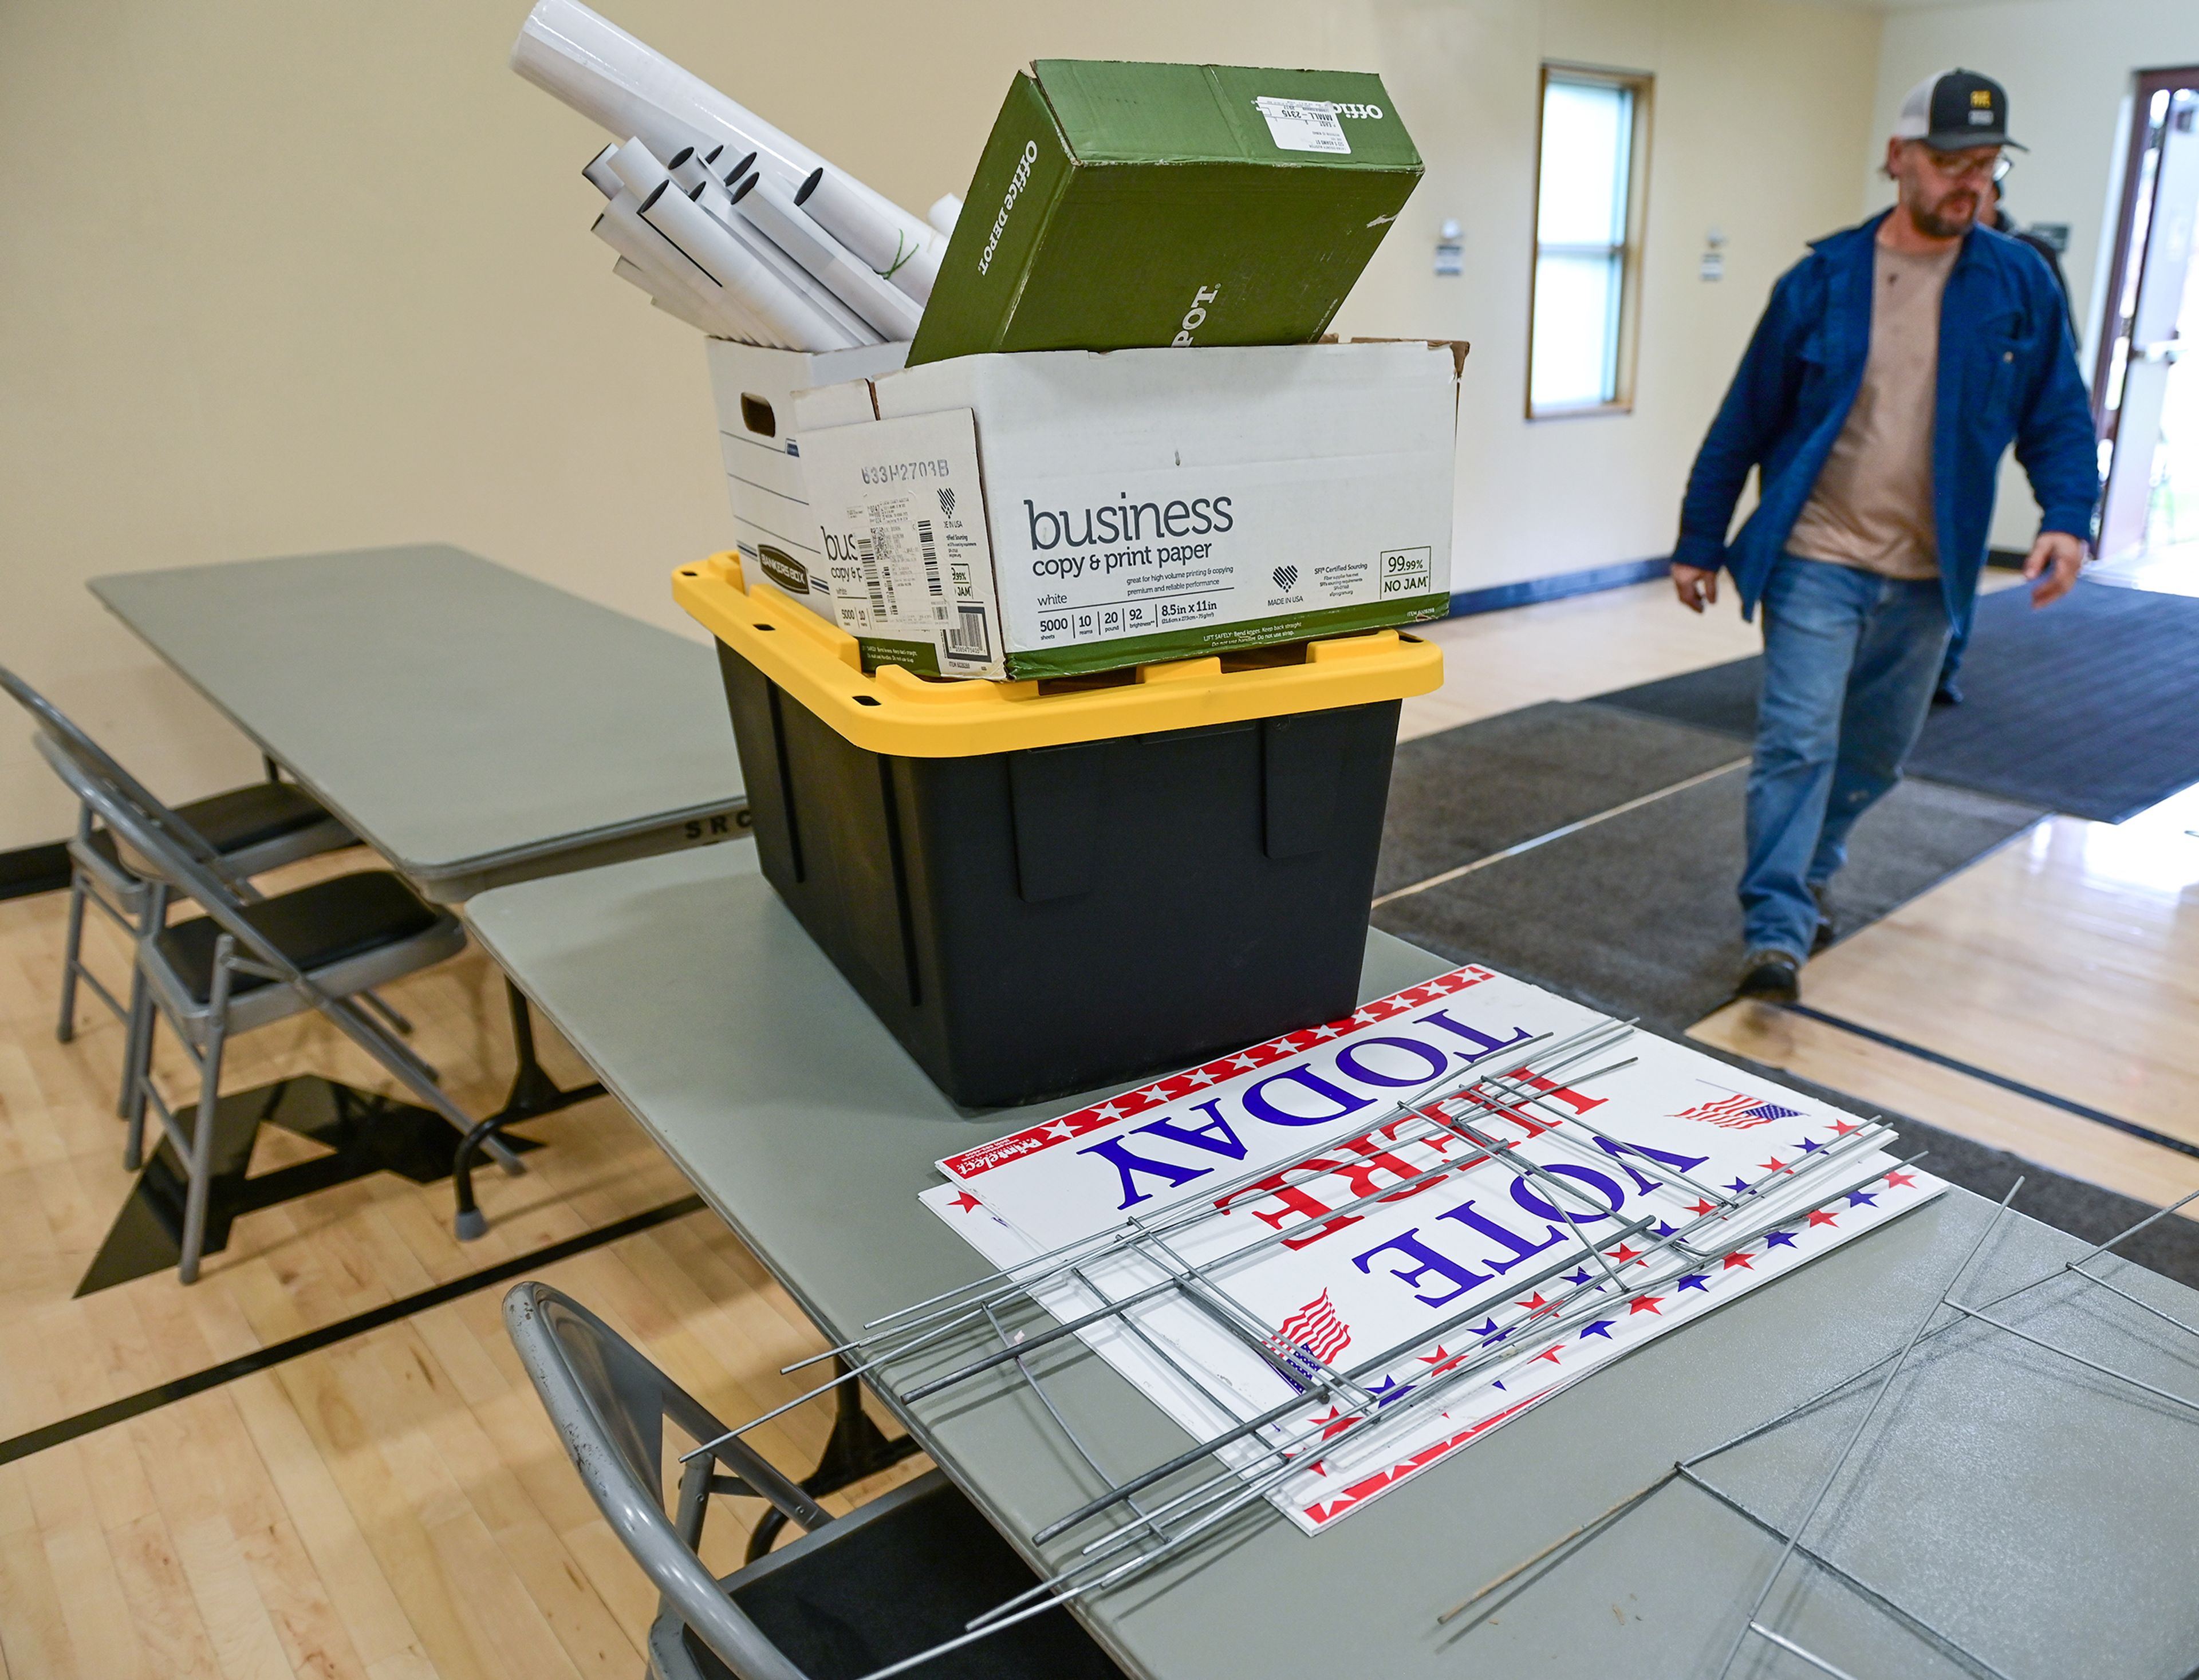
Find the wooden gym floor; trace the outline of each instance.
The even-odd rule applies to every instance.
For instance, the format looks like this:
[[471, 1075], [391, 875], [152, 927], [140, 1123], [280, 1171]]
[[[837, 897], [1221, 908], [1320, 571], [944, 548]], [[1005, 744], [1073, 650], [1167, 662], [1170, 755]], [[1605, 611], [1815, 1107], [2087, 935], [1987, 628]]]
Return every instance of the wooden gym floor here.
[[[64, 904], [56, 895], [0, 904], [0, 1672], [12, 1680], [145, 1677], [634, 1676], [653, 1600], [586, 1497], [520, 1372], [500, 1326], [501, 1284], [466, 1290], [467, 1275], [562, 1243], [580, 1251], [528, 1271], [587, 1302], [729, 1420], [755, 1415], [796, 1391], [778, 1368], [822, 1341], [740, 1243], [707, 1211], [677, 1211], [689, 1187], [611, 1100], [581, 1104], [524, 1129], [543, 1142], [522, 1178], [479, 1177], [490, 1234], [466, 1245], [449, 1235], [450, 1189], [380, 1174], [242, 1217], [191, 1289], [161, 1272], [75, 1300], [71, 1293], [130, 1189], [112, 1104], [120, 1029], [90, 1003], [71, 1046], [52, 1037]], [[1831, 951], [1805, 971], [1805, 1001], [1938, 1056], [2199, 1142], [2199, 790], [2114, 828], [2056, 817]], [[1703, 1040], [2155, 1204], [2199, 1188], [2199, 1162], [1916, 1054], [1782, 1012], [1733, 1005], [1695, 1027]], [[1545, 699], [1572, 699], [1753, 652], [1756, 635], [1726, 608], [1697, 621], [1659, 583], [1437, 626], [1451, 670], [1442, 692], [1408, 704], [1404, 732], [1421, 734]], [[483, 1112], [500, 1098], [511, 1056], [499, 980], [472, 952], [392, 990], [463, 1105]], [[317, 1020], [252, 1033], [235, 1047], [230, 1089], [308, 1070], [388, 1089], [354, 1049]], [[190, 1378], [380, 1308], [394, 1320], [206, 1387]], [[811, 1405], [758, 1434], [774, 1462], [801, 1474], [821, 1450], [830, 1415]], [[316, 1146], [270, 1130], [254, 1161], [260, 1171], [310, 1155]], [[287, 871], [277, 887], [373, 862], [356, 852]], [[120, 942], [95, 919], [92, 960], [110, 977], [124, 973]], [[732, 1568], [744, 1536], [724, 1521], [707, 1549], [716, 1568]], [[843, 1510], [923, 1467], [920, 1459], [830, 1502]], [[547, 1032], [544, 1059], [568, 1083], [586, 1075]], [[392, 1304], [441, 1285], [452, 1298], [414, 1312]]]

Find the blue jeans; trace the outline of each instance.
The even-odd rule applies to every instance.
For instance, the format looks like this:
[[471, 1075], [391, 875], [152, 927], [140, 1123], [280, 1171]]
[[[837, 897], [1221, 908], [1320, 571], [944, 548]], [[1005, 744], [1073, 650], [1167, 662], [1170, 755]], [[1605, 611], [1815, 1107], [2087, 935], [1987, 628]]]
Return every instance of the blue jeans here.
[[1826, 884], [1845, 862], [1847, 837], [1858, 818], [1895, 785], [1928, 713], [1951, 631], [1939, 582], [1893, 580], [1860, 569], [1786, 555], [1774, 569], [1763, 598], [1764, 662], [1755, 753], [1747, 790], [1747, 863], [1739, 887], [1747, 948], [1776, 948], [1805, 958], [1812, 944], [1818, 913], [1810, 889]]

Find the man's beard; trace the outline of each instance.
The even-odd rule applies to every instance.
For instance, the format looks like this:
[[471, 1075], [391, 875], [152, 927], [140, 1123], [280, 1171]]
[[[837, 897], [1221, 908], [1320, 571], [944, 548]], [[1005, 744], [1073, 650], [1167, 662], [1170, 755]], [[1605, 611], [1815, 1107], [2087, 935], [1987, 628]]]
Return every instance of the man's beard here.
[[[1976, 219], [1979, 201], [1977, 195], [1960, 190], [1948, 195], [1929, 207], [1911, 204], [1908, 213], [1918, 231], [1934, 239], [1953, 239], [1967, 233]], [[1946, 214], [1950, 208], [1958, 205], [1966, 207], [1957, 217]]]

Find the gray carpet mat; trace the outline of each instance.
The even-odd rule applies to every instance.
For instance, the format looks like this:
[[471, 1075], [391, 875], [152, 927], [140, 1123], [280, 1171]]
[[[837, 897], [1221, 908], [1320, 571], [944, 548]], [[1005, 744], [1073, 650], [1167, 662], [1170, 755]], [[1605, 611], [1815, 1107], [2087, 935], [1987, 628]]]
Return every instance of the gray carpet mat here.
[[[2026, 588], [2014, 588], [1982, 598], [1959, 679], [1966, 699], [1959, 707], [1934, 709], [1909, 766], [1917, 776], [2095, 820], [2118, 823], [2199, 779], [2199, 600], [2082, 581], [2070, 597], [2046, 610], [2033, 611]], [[1752, 657], [1595, 697], [1603, 704], [1746, 738], [1753, 735], [1762, 659]]]
[[[1728, 1000], [1742, 949], [1735, 885], [1741, 864], [1746, 769], [1737, 769], [1374, 911], [1374, 924], [1460, 961], [1480, 960], [1611, 1012], [1678, 1033]], [[1530, 813], [1542, 833], [1735, 758], [1731, 742], [1594, 705], [1537, 707], [1419, 739], [1400, 748], [1381, 872], [1386, 891], [1518, 843]], [[1937, 784], [1906, 781], [1864, 818], [1852, 836], [1850, 866], [1833, 884], [1836, 923], [1845, 935], [1885, 913], [2029, 826], [2043, 812]], [[1472, 810], [1477, 799], [1496, 814], [1445, 828], [1451, 814]], [[1494, 781], [1490, 767], [1502, 756], [1523, 767], [1510, 782]], [[1584, 788], [1571, 792], [1554, 785], [1573, 779], [1578, 761]]]
[[1606, 708], [1551, 701], [1400, 744], [1397, 749], [1375, 896], [1528, 840], [1746, 755], [1747, 749], [1723, 735]]
[[[1374, 911], [1375, 924], [1456, 960], [1484, 962], [1675, 1037], [1727, 1000], [1741, 950], [1734, 884], [1740, 868], [1745, 771], [1736, 770]], [[1732, 739], [1601, 705], [1549, 703], [1400, 744], [1378, 888], [1382, 893], [1499, 852], [1738, 757]], [[1905, 782], [1857, 825], [1850, 866], [1835, 884], [1834, 905], [1844, 934], [1857, 930], [2028, 827], [2043, 811], [1921, 780]], [[2088, 1241], [2103, 1241], [2153, 1211], [2146, 1205], [1902, 1115], [1887, 1114], [1900, 1130], [1903, 1154], [1928, 1149], [1924, 1164], [1942, 1177], [1996, 1200], [2022, 1175], [2017, 1209]], [[2199, 1288], [2199, 1223], [2172, 1217], [2117, 1251], [2126, 1257]], [[1705, 1044], [1701, 1051], [1852, 1111], [1878, 1111], [1852, 1097]]]

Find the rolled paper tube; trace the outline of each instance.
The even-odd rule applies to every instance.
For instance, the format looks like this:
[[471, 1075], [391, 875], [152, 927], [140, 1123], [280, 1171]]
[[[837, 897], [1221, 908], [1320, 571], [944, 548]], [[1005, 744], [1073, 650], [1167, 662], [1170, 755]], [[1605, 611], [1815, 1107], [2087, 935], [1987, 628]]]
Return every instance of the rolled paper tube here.
[[720, 190], [718, 195], [720, 208], [709, 211], [734, 239], [783, 283], [804, 297], [818, 311], [862, 346], [884, 341], [884, 335], [770, 239], [759, 228], [732, 207], [730, 198]]
[[709, 331], [769, 345], [779, 343], [712, 277], [698, 270], [679, 249], [639, 217], [637, 200], [628, 189], [608, 205], [591, 231], [653, 279], [652, 293], [679, 297], [710, 324]]
[[794, 286], [780, 277], [725, 227], [668, 183], [648, 196], [638, 207], [641, 219], [719, 284], [769, 333], [788, 347], [816, 352], [854, 347], [864, 341], [827, 317]]
[[776, 246], [889, 341], [911, 340], [921, 318], [922, 309], [817, 225], [776, 182], [757, 176], [734, 207], [734, 212], [761, 231]]
[[582, 175], [607, 199], [615, 197], [623, 183], [610, 166], [610, 159], [619, 148], [615, 143], [604, 146], [583, 169]]
[[951, 236], [955, 227], [964, 203], [959, 195], [948, 193], [935, 201], [927, 213], [925, 220], [943, 236]]
[[[511, 68], [617, 136], [639, 135], [659, 157], [668, 157], [685, 146], [727, 146], [737, 154], [754, 150], [759, 167], [791, 190], [826, 160], [576, 0], [538, 0], [513, 45]], [[929, 230], [924, 223], [861, 183], [843, 177], [843, 195], [860, 203], [872, 220], [899, 230], [903, 246], [913, 251], [922, 248]]]
[[671, 177], [681, 191], [721, 222], [728, 221], [732, 215], [731, 201], [726, 189], [714, 178], [702, 162], [691, 155], [677, 166], [670, 168]]
[[890, 219], [876, 214], [857, 184], [831, 168], [820, 168], [795, 191], [792, 200], [819, 225], [882, 276], [920, 304], [928, 300], [945, 242], [935, 230], [925, 225], [909, 226], [906, 219]]
[[646, 142], [636, 135], [615, 149], [607, 164], [623, 185], [639, 198], [645, 198], [669, 178], [668, 172]]
[[722, 336], [722, 330], [709, 318], [682, 293], [662, 289], [662, 282], [627, 257], [617, 257], [612, 272], [647, 294], [655, 307], [708, 335]]
[[715, 164], [711, 165], [715, 174], [730, 189], [752, 172], [756, 155], [754, 151], [750, 151], [728, 166], [721, 168]]

